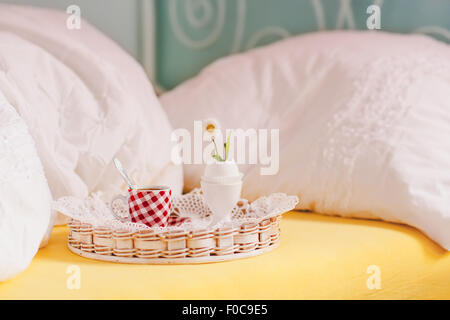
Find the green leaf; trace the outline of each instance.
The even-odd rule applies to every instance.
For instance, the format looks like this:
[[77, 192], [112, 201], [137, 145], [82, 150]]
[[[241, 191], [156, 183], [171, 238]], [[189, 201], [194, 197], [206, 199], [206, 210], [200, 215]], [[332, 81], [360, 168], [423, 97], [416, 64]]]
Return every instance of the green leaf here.
[[225, 144], [225, 157], [224, 155], [225, 160], [223, 161], [226, 161], [228, 159], [229, 151], [230, 144], [231, 134], [232, 131], [230, 129], [230, 131], [227, 138], [227, 142]]
[[216, 155], [211, 156], [218, 161], [224, 162], [222, 161], [224, 161], [220, 156], [216, 154]]
[[225, 142], [223, 145], [224, 157], [224, 161], [226, 161], [226, 146], [227, 146]]

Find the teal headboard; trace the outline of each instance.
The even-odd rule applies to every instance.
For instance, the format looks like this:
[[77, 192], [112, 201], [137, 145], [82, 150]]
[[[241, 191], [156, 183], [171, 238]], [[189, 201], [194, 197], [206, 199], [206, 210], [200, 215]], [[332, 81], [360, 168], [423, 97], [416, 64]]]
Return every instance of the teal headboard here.
[[[145, 55], [152, 55], [154, 65], [150, 67], [156, 82], [165, 89], [169, 89], [197, 73], [201, 68], [220, 57], [278, 40], [289, 36], [312, 31], [331, 29], [367, 29], [366, 20], [371, 14], [367, 13], [367, 8], [374, 3], [380, 7], [381, 30], [404, 33], [409, 32], [426, 33], [443, 41], [450, 42], [450, 0], [314, 0], [155, 0], [150, 7], [143, 0], [144, 23], [153, 17], [156, 21], [156, 32], [153, 36], [154, 49], [152, 53], [143, 51]], [[150, 37], [150, 34], [144, 32], [144, 36]], [[152, 62], [147, 58], [147, 64]]]

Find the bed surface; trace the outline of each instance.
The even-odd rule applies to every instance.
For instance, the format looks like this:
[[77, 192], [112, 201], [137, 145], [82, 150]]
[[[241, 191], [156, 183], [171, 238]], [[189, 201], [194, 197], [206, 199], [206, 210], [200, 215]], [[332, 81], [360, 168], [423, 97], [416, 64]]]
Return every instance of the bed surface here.
[[[416, 230], [410, 227], [374, 221], [347, 219], [295, 212], [290, 212], [281, 220], [282, 238], [280, 247], [264, 255], [242, 260], [202, 265], [170, 265], [164, 266], [115, 264], [85, 259], [70, 252], [66, 247], [67, 227], [54, 228], [48, 247], [40, 250], [28, 269], [17, 277], [0, 285], [0, 299], [298, 299], [394, 299], [450, 299], [450, 254]], [[80, 266], [81, 284], [79, 290], [69, 290], [66, 285], [68, 277], [67, 268], [72, 265]], [[366, 282], [371, 275], [366, 271], [371, 264], [380, 267], [381, 289], [368, 289]]]

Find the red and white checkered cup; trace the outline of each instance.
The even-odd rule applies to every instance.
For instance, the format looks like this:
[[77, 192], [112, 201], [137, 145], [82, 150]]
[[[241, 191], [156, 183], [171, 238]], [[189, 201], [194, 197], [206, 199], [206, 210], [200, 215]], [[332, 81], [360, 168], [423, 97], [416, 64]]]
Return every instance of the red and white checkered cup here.
[[[169, 225], [169, 218], [171, 210], [171, 189], [166, 186], [153, 186], [145, 188], [129, 189], [128, 192], [128, 196], [119, 195], [113, 198], [111, 202], [111, 209], [116, 218], [123, 221], [130, 221], [136, 223], [142, 223], [150, 227], [165, 227]], [[123, 217], [117, 214], [113, 205], [116, 200], [120, 200], [124, 202], [128, 202], [129, 217]]]

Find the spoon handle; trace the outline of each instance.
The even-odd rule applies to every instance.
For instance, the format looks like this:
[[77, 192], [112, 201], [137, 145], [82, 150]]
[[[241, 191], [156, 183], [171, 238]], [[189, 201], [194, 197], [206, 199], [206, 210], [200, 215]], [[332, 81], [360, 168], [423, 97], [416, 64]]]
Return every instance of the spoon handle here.
[[127, 174], [124, 170], [122, 165], [120, 161], [116, 158], [113, 159], [113, 160], [116, 167], [119, 172], [126, 182], [130, 188], [130, 189], [134, 189], [134, 185], [132, 184], [131, 180]]

